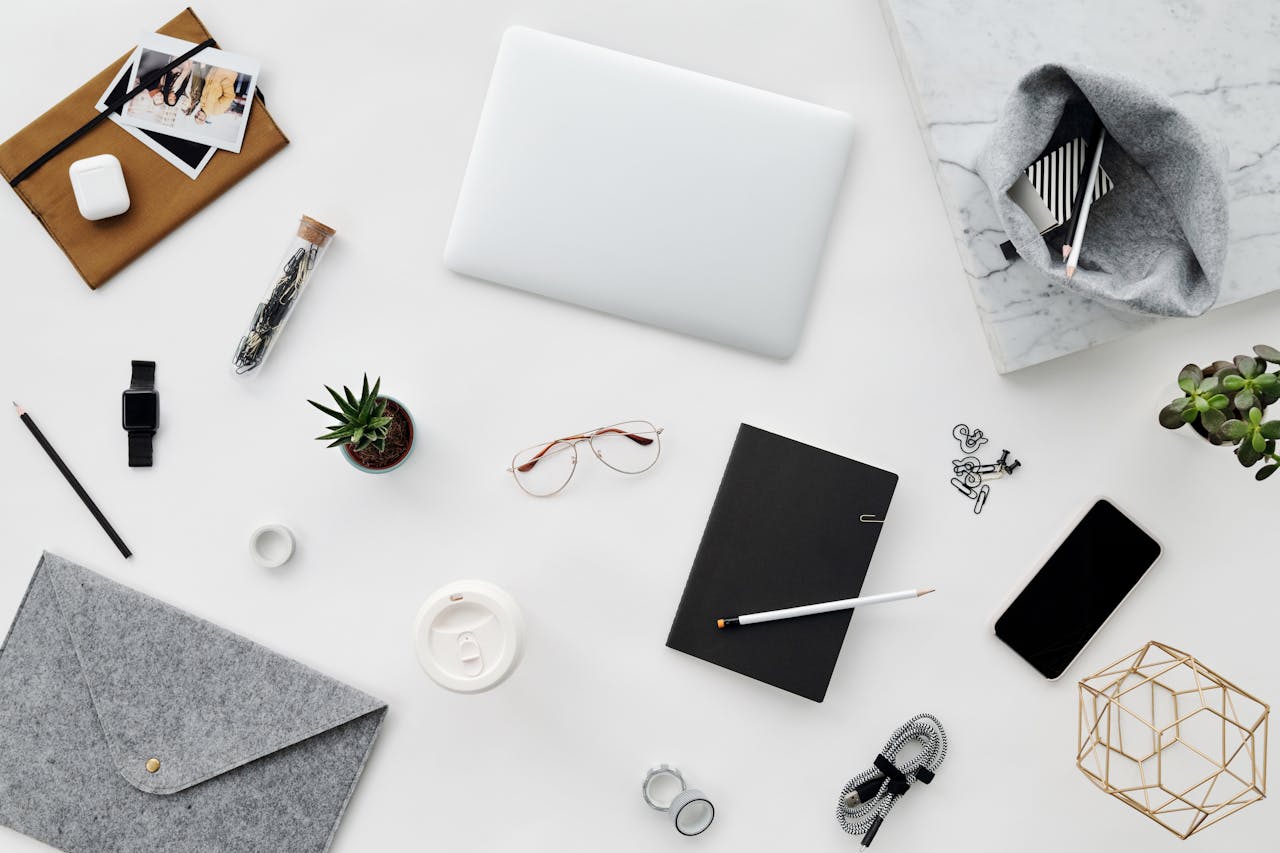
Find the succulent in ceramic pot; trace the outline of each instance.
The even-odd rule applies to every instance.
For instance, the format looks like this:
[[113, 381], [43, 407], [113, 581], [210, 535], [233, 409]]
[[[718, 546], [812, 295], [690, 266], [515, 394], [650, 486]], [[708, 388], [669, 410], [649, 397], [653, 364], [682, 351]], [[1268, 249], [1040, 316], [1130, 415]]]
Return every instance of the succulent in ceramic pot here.
[[1161, 409], [1158, 416], [1159, 423], [1167, 429], [1179, 429], [1187, 425], [1213, 445], [1233, 447], [1239, 463], [1246, 468], [1264, 464], [1255, 473], [1255, 478], [1260, 481], [1272, 476], [1280, 465], [1280, 455], [1276, 451], [1276, 443], [1280, 438], [1280, 420], [1266, 420], [1267, 408], [1280, 399], [1280, 370], [1268, 372], [1270, 366], [1280, 367], [1280, 350], [1266, 345], [1253, 347], [1254, 355], [1238, 355], [1231, 361], [1218, 361], [1204, 367], [1189, 363], [1179, 372], [1177, 383], [1182, 395]]
[[345, 385], [341, 394], [328, 386], [324, 386], [337, 405], [336, 409], [308, 399], [310, 404], [338, 422], [316, 440], [329, 441], [328, 447], [341, 447], [348, 461], [359, 469], [376, 473], [388, 472], [402, 464], [412, 450], [414, 439], [414, 423], [406, 407], [394, 398], [380, 394], [380, 377], [370, 389], [367, 374], [363, 378], [362, 392], [358, 397]]

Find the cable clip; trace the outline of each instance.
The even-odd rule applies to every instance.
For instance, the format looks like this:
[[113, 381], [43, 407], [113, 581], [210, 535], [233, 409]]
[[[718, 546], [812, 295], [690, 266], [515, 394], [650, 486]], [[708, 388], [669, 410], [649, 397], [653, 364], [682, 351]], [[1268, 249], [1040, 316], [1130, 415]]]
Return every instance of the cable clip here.
[[873, 764], [888, 780], [886, 793], [900, 797], [910, 789], [910, 783], [905, 774], [891, 761], [882, 754], [878, 754]]

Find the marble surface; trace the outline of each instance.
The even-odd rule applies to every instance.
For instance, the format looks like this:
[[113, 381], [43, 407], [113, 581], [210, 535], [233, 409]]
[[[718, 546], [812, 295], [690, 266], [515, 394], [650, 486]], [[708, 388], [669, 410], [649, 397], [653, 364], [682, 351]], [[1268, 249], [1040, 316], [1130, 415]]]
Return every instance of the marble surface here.
[[1006, 239], [986, 189], [974, 170], [977, 157], [1014, 83], [1026, 70], [1045, 61], [1080, 62], [1130, 75], [1170, 95], [1192, 118], [1220, 132], [1230, 151], [1228, 179], [1232, 199], [1229, 258], [1218, 307], [1280, 289], [1280, 99], [1280, 6], [1269, 0], [1083, 0], [1070, 4], [1070, 14], [1055, 14], [1050, 27], [1049, 6], [1018, 0], [989, 0], [960, 4], [945, 0], [882, 0], [882, 6], [914, 105], [959, 252], [997, 369], [1003, 374], [1123, 337], [1159, 321], [1111, 309], [1048, 281], [1024, 263], [1005, 261], [997, 245]]

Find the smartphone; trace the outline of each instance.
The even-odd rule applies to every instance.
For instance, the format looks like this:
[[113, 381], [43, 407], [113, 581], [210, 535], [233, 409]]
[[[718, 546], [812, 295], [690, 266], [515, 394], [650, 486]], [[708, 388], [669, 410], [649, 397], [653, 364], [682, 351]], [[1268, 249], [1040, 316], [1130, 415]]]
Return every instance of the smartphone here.
[[993, 624], [996, 635], [1049, 680], [1059, 679], [1161, 555], [1161, 546], [1153, 537], [1106, 499], [1099, 498], [1087, 507], [1028, 582]]

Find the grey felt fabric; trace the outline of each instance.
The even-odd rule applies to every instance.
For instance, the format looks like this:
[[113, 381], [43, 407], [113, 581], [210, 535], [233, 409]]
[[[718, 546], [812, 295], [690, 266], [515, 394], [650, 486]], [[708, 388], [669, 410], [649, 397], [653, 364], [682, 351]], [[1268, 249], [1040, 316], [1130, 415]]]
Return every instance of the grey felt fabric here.
[[[71, 853], [249, 851], [277, 853], [320, 853], [328, 849], [386, 712], [386, 704], [198, 618], [46, 553], [42, 558], [0, 654], [0, 823]], [[161, 762], [157, 773], [145, 769], [151, 757]]]
[[[1122, 309], [1158, 316], [1199, 316], [1217, 300], [1227, 250], [1228, 228], [1228, 195], [1225, 180], [1226, 150], [1220, 141], [1192, 122], [1165, 96], [1131, 79], [1085, 67], [1049, 64], [1032, 69], [1018, 82], [980, 158], [978, 172], [991, 191], [999, 219], [1023, 259], [1060, 284]], [[1102, 121], [1109, 136], [1103, 147], [1102, 164], [1115, 187], [1091, 207], [1079, 268], [1068, 282], [1060, 254], [1055, 259], [1028, 217], [1006, 194], [1020, 174], [1045, 151], [1078, 136], [1089, 137], [1090, 104]]]

